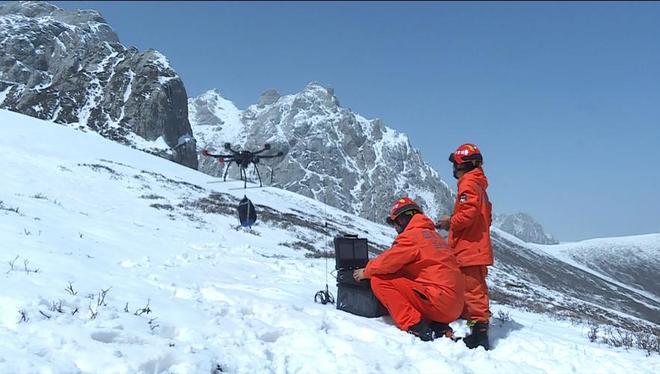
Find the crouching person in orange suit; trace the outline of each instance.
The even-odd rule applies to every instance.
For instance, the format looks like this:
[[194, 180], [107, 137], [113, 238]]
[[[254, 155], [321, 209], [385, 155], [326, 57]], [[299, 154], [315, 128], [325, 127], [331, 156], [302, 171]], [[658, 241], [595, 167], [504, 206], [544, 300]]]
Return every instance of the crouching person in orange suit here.
[[453, 337], [453, 332], [448, 324], [460, 317], [464, 304], [464, 280], [456, 259], [445, 240], [436, 232], [433, 221], [423, 214], [421, 209], [412, 199], [406, 197], [396, 200], [386, 221], [397, 230], [398, 234], [391, 248], [370, 261], [366, 267], [354, 271], [354, 279], [359, 280], [370, 278], [371, 288], [375, 295], [386, 308], [397, 326], [402, 330], [414, 334], [424, 341], [429, 341], [442, 336]]

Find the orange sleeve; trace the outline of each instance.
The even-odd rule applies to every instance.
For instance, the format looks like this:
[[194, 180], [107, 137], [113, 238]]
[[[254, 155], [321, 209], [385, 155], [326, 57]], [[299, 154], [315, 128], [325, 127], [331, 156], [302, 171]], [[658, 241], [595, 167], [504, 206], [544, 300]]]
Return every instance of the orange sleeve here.
[[387, 250], [368, 262], [364, 272], [367, 277], [370, 277], [375, 274], [391, 274], [396, 272], [402, 268], [403, 266], [416, 260], [420, 251], [411, 239], [405, 235], [400, 235], [394, 242], [391, 248]]
[[481, 202], [481, 197], [477, 192], [474, 183], [463, 183], [459, 188], [458, 195], [459, 197], [451, 217], [450, 226], [450, 230], [459, 231], [466, 227], [470, 226], [479, 214], [479, 209]]

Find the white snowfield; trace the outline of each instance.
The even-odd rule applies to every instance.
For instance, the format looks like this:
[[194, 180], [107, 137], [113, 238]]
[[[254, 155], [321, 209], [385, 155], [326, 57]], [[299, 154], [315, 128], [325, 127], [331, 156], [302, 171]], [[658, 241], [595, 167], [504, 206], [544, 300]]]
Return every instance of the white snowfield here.
[[[510, 313], [512, 322], [495, 321], [491, 331], [493, 351], [471, 350], [445, 339], [425, 343], [397, 329], [388, 318], [366, 319], [339, 311], [332, 306], [313, 303], [313, 294], [325, 286], [325, 260], [305, 258], [305, 250], [289, 245], [308, 235], [307, 228], [259, 223], [250, 230], [236, 229], [237, 217], [185, 208], [187, 203], [209, 196], [213, 191], [232, 194], [238, 202], [245, 192], [254, 202], [282, 213], [304, 212], [310, 220], [333, 219], [363, 228], [377, 244], [393, 238], [388, 228], [357, 218], [295, 194], [271, 188], [241, 190], [242, 182], [219, 183], [215, 178], [109, 141], [94, 133], [86, 133], [0, 109], [0, 166], [3, 176], [0, 186], [0, 279], [0, 373], [466, 373], [660, 373], [660, 356], [634, 350], [617, 349], [587, 341], [588, 328], [497, 305], [492, 310]], [[463, 322], [453, 323], [459, 336], [467, 332]], [[336, 295], [334, 280], [330, 277], [330, 290]]]

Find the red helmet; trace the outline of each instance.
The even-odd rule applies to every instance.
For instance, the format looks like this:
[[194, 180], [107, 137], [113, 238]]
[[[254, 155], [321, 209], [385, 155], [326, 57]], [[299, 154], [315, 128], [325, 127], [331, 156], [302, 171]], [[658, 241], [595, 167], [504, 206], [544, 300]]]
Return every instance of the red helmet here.
[[467, 143], [458, 147], [455, 152], [451, 153], [449, 157], [449, 161], [455, 164], [459, 165], [473, 161], [483, 162], [483, 158], [478, 148], [475, 144]]
[[386, 220], [388, 224], [392, 225], [398, 216], [406, 212], [414, 210], [422, 213], [422, 210], [417, 203], [408, 197], [401, 197], [395, 201]]

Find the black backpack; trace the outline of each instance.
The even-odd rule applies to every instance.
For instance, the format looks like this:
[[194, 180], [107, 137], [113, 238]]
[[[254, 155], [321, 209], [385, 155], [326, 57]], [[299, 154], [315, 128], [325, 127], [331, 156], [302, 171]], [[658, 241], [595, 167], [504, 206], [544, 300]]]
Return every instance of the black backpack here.
[[241, 226], [246, 227], [250, 227], [256, 223], [257, 217], [256, 211], [254, 206], [252, 202], [245, 196], [240, 202], [237, 209], [238, 211], [239, 219]]

